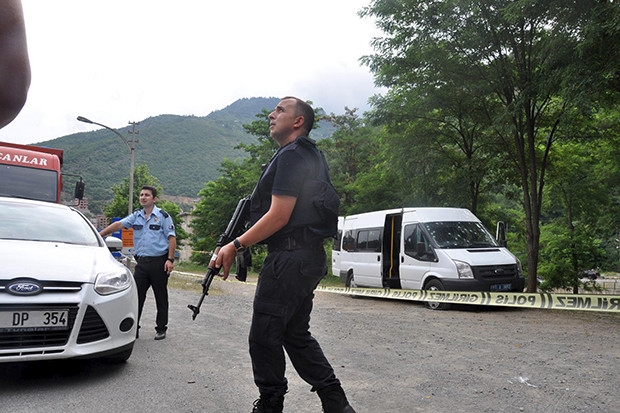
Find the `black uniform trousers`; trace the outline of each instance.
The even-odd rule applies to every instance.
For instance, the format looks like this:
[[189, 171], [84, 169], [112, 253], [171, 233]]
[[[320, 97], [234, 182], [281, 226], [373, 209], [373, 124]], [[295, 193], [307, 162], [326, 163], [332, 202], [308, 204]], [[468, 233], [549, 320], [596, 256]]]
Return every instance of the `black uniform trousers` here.
[[145, 259], [138, 258], [137, 264], [134, 271], [134, 278], [137, 284], [138, 298], [138, 321], [140, 320], [149, 287], [152, 287], [157, 309], [156, 320], [156, 332], [166, 332], [168, 321], [169, 304], [167, 287], [169, 274], [163, 269], [167, 258], [167, 253], [159, 257], [149, 257]]
[[321, 248], [271, 252], [267, 255], [260, 273], [254, 299], [252, 321], [249, 337], [249, 348], [255, 381], [262, 397], [283, 396], [288, 390], [285, 374], [285, 350], [300, 377], [312, 386], [312, 392], [328, 386], [340, 383], [319, 344], [309, 331], [310, 314], [312, 310], [315, 289], [326, 272], [327, 267], [325, 250]]

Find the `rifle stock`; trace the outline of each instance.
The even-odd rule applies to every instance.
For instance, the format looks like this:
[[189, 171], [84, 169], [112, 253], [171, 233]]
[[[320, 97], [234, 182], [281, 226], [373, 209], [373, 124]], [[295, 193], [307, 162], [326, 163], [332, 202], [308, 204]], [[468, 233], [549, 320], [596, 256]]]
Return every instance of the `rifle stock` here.
[[[249, 220], [249, 215], [250, 199], [247, 197], [240, 200], [230, 221], [224, 233], [221, 234], [216, 244], [216, 247], [211, 257], [206, 275], [201, 283], [203, 289], [197, 305], [188, 305], [188, 308], [193, 311], [192, 319], [194, 320], [199, 313], [202, 303], [207, 294], [214, 277], [219, 274], [220, 269], [214, 267], [215, 262], [218, 253], [221, 247], [229, 243], [237, 237], [242, 234]], [[242, 281], [245, 281], [247, 274], [247, 265], [240, 263], [241, 259], [247, 256], [247, 248], [246, 251], [238, 253], [237, 260], [237, 278]]]

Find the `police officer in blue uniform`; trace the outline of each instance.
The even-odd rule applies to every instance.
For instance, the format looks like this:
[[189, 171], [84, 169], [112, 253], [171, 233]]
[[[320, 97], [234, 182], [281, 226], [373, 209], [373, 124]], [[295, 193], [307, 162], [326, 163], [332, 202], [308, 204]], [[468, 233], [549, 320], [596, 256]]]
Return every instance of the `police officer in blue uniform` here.
[[167, 285], [169, 276], [174, 267], [174, 255], [176, 247], [176, 237], [174, 223], [169, 214], [155, 205], [157, 198], [157, 188], [150, 186], [142, 186], [140, 193], [140, 203], [142, 207], [120, 221], [114, 222], [99, 232], [104, 237], [123, 228], [133, 228], [135, 256], [137, 263], [134, 272], [134, 277], [138, 290], [139, 309], [138, 322], [141, 316], [148, 289], [152, 287], [157, 307], [155, 340], [160, 340], [166, 337], [169, 307]]
[[271, 137], [277, 142], [280, 148], [264, 171], [251, 198], [251, 226], [245, 233], [219, 250], [215, 262], [216, 268], [223, 267], [222, 277], [226, 279], [238, 250], [260, 242], [267, 244], [268, 253], [259, 276], [254, 299], [252, 323], [250, 329], [249, 342], [255, 383], [261, 396], [254, 404], [253, 413], [279, 413], [283, 411], [284, 395], [288, 391], [285, 373], [285, 350], [301, 378], [311, 385], [320, 397], [324, 413], [356, 413], [349, 404], [340, 383], [319, 344], [308, 330], [315, 288], [326, 273], [327, 265], [323, 233], [327, 224], [323, 219], [307, 219], [314, 216], [312, 202], [308, 202], [312, 179], [319, 175], [329, 178], [327, 167], [314, 142], [307, 138], [314, 122], [314, 110], [305, 102], [295, 97], [284, 97], [269, 116]]

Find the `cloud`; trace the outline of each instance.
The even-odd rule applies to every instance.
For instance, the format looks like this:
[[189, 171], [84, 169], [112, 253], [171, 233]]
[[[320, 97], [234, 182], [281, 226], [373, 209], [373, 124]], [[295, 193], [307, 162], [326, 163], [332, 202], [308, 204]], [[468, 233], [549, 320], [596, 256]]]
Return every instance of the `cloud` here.
[[312, 101], [329, 112], [342, 113], [345, 106], [367, 110], [367, 99], [377, 92], [368, 68], [360, 66], [359, 57], [372, 53], [369, 41], [379, 34], [373, 22], [359, 17], [356, 13], [369, 2], [362, 0], [300, 2], [277, 0], [266, 3], [253, 0], [230, 0], [223, 2], [196, 0], [109, 0], [102, 2], [75, 0], [23, 0], [33, 78], [27, 103], [18, 117], [0, 132], [0, 140], [24, 143], [33, 143], [92, 129], [92, 125], [77, 122], [75, 118], [81, 115], [115, 128], [152, 116], [167, 114], [204, 116], [232, 103], [239, 98], [295, 95]]

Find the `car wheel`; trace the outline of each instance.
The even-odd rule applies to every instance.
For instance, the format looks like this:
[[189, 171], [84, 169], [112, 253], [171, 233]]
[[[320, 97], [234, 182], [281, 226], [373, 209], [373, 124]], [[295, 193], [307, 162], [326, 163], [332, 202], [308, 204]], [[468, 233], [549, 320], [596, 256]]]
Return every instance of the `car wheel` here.
[[[434, 291], [444, 291], [445, 289], [443, 285], [440, 281], [436, 279], [432, 279], [425, 285], [424, 289]], [[434, 310], [446, 310], [450, 308], [450, 304], [438, 302], [426, 302], [427, 308]]]

